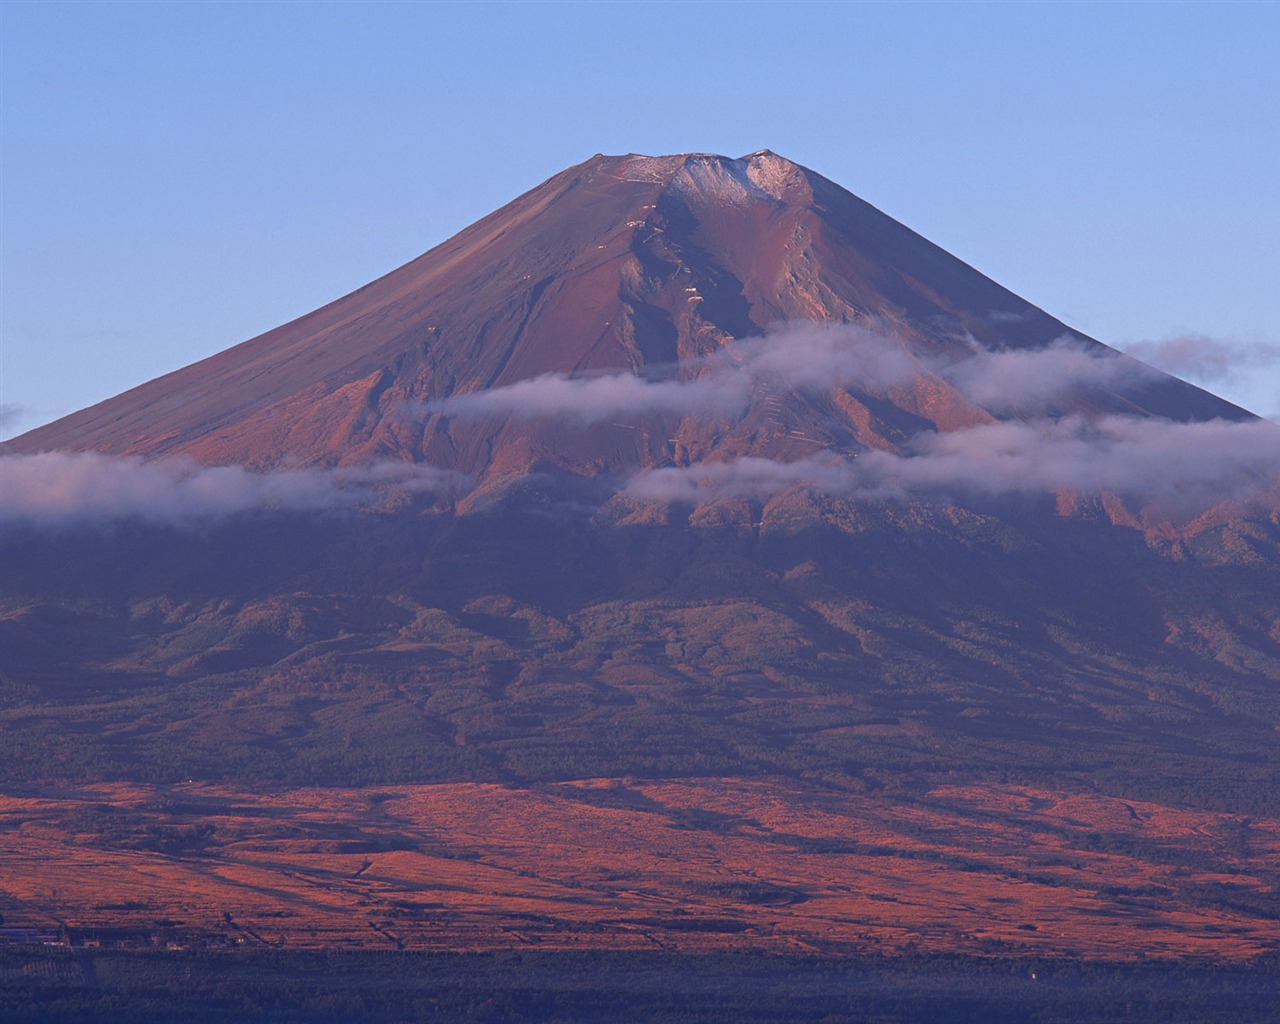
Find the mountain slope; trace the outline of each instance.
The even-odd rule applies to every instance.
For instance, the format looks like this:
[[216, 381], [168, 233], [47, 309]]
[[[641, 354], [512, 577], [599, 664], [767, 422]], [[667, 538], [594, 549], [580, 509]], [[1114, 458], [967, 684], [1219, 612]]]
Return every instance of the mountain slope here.
[[[923, 427], [948, 429], [988, 421], [992, 415], [924, 365], [889, 396], [867, 394], [853, 382], [816, 412], [788, 394], [782, 415], [757, 400], [714, 425], [675, 412], [577, 431], [558, 423], [458, 422], [421, 404], [556, 373], [579, 376], [618, 371], [688, 380], [705, 372], [705, 359], [731, 343], [788, 322], [857, 323], [874, 329], [884, 348], [943, 361], [962, 357], [974, 350], [1037, 350], [1065, 337], [1092, 351], [1102, 349], [816, 173], [764, 151], [736, 160], [707, 155], [596, 157], [561, 173], [403, 267], [306, 316], [249, 341], [6, 443], [4, 452], [95, 451], [153, 457], [185, 452], [208, 464], [345, 464], [382, 458], [425, 462], [476, 476], [524, 471], [546, 460], [572, 473], [627, 472], [708, 455], [735, 429], [756, 442], [730, 444], [725, 454], [772, 453], [798, 425], [814, 426], [840, 447], [893, 446], [900, 434]], [[1177, 419], [1243, 418], [1243, 411], [1175, 379], [1150, 373], [1139, 383], [1082, 397], [1077, 406], [1088, 411], [1151, 414]]]

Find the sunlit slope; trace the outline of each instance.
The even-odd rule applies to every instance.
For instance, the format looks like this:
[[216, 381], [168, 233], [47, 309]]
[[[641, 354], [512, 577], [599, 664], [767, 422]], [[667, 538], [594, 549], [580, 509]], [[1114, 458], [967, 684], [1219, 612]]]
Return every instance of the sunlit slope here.
[[[966, 427], [990, 415], [925, 369], [886, 400], [851, 382], [820, 408], [793, 394], [770, 406], [759, 397], [723, 422], [651, 414], [582, 431], [559, 422], [461, 421], [423, 411], [422, 404], [554, 373], [583, 375], [607, 371], [696, 377], [709, 354], [784, 323], [858, 323], [879, 333], [882, 345], [924, 358], [963, 354], [974, 344], [993, 350], [1041, 348], [1063, 337], [1101, 348], [823, 177], [767, 151], [735, 160], [709, 155], [595, 157], [556, 176], [403, 267], [289, 324], [6, 443], [4, 452], [87, 451], [158, 456], [185, 452], [208, 464], [280, 465], [352, 463], [381, 458], [427, 462], [483, 478], [528, 472], [547, 462], [575, 474], [624, 473], [692, 457], [787, 453], [792, 431], [803, 425], [858, 446], [892, 444], [906, 430]], [[1084, 411], [1154, 414], [1177, 420], [1244, 417], [1242, 410], [1172, 378], [1154, 374], [1139, 385], [1081, 398]]]

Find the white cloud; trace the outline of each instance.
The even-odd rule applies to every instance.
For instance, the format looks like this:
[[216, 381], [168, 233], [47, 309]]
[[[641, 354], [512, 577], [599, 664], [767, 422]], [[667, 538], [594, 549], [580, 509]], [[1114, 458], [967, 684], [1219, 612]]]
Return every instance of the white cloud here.
[[[645, 379], [629, 372], [578, 378], [551, 374], [428, 404], [420, 410], [456, 416], [552, 417], [583, 424], [649, 414], [732, 417], [761, 393], [846, 387], [881, 396], [923, 373], [943, 377], [977, 404], [997, 413], [1017, 412], [1020, 418], [949, 432], [921, 431], [899, 455], [875, 450], [844, 458], [831, 452], [790, 463], [752, 457], [641, 472], [623, 486], [634, 497], [695, 502], [731, 495], [767, 498], [796, 486], [872, 500], [900, 496], [1112, 491], [1184, 510], [1270, 490], [1280, 494], [1280, 429], [1266, 421], [1182, 423], [1138, 416], [1051, 416], [1063, 399], [1089, 389], [1119, 387], [1157, 373], [1130, 358], [1065, 340], [1037, 350], [975, 351], [962, 358], [912, 355], [891, 333], [852, 326], [805, 323], [787, 325], [759, 338], [734, 342], [689, 367], [687, 378]], [[155, 461], [90, 454], [53, 453], [0, 458], [0, 518], [47, 523], [132, 518], [165, 523], [193, 523], [258, 510], [311, 510], [360, 507], [397, 491], [457, 492], [462, 479], [446, 471], [404, 463], [254, 472], [235, 466], [206, 468], [190, 460]]]
[[1158, 376], [1157, 372], [1135, 361], [1103, 348], [1086, 347], [1072, 339], [1062, 339], [1041, 349], [1013, 349], [997, 352], [977, 351], [970, 357], [940, 368], [939, 372], [976, 404], [994, 413], [1018, 410], [1044, 410], [1082, 390], [1106, 389]]
[[314, 468], [253, 472], [239, 466], [204, 467], [189, 459], [154, 461], [92, 453], [49, 453], [0, 457], [0, 520], [55, 525], [74, 522], [131, 519], [175, 525], [188, 525], [255, 511], [322, 510], [359, 507], [391, 491], [418, 493], [446, 491], [457, 486], [459, 476], [436, 468], [387, 461], [358, 467]]
[[509, 416], [520, 419], [555, 417], [584, 424], [647, 414], [730, 416], [743, 412], [755, 388], [762, 385], [781, 392], [798, 388], [819, 390], [846, 384], [877, 394], [923, 370], [921, 364], [888, 335], [853, 326], [798, 323], [777, 329], [760, 338], [737, 341], [688, 367], [691, 377], [647, 379], [626, 371], [588, 377], [572, 377], [559, 373], [547, 374], [500, 387], [464, 394], [425, 404], [421, 411], [458, 417]]
[[900, 341], [889, 333], [854, 325], [830, 325], [812, 322], [797, 322], [775, 328], [761, 338], [734, 342], [720, 351], [710, 365], [722, 363], [752, 380], [773, 385], [778, 388], [821, 390], [835, 386], [854, 386], [871, 394], [880, 394], [920, 373], [926, 367], [921, 361], [907, 352]]
[[461, 395], [425, 406], [427, 412], [442, 412], [455, 417], [506, 415], [521, 419], [554, 417], [587, 423], [652, 413], [686, 414], [697, 411], [731, 414], [745, 408], [749, 395], [742, 379], [646, 380], [629, 373], [575, 378], [555, 373], [538, 376], [507, 386]]
[[551, 417], [585, 424], [650, 414], [729, 416], [740, 414], [758, 389], [780, 393], [798, 389], [821, 392], [837, 386], [882, 396], [898, 384], [929, 373], [943, 377], [974, 402], [994, 413], [1043, 411], [1082, 389], [1112, 388], [1158, 375], [1157, 371], [1111, 350], [1064, 339], [1043, 348], [994, 352], [976, 349], [962, 358], [914, 355], [891, 332], [859, 326], [800, 322], [779, 326], [761, 337], [731, 342], [709, 357], [686, 366], [687, 378], [646, 379], [627, 371], [588, 377], [548, 374], [507, 385], [427, 403], [420, 411], [458, 417], [509, 416], [520, 419]]
[[1273, 499], [1280, 487], [1280, 429], [1266, 421], [1181, 423], [1152, 418], [1111, 416], [1093, 420], [1080, 418], [987, 424], [955, 432], [921, 435], [911, 455], [872, 451], [844, 459], [831, 455], [788, 462], [754, 458], [663, 468], [635, 476], [624, 491], [640, 499], [698, 502], [724, 497], [750, 497], [766, 500], [798, 485], [829, 494], [874, 499], [976, 494], [1049, 493], [1064, 489], [1121, 494], [1186, 515], [1228, 499], [1242, 500], [1270, 493]]
[[1125, 346], [1126, 353], [1171, 373], [1205, 381], [1225, 381], [1235, 379], [1246, 371], [1262, 369], [1280, 364], [1280, 346], [1259, 343], [1233, 342], [1196, 333], [1187, 333], [1159, 340], [1138, 341]]

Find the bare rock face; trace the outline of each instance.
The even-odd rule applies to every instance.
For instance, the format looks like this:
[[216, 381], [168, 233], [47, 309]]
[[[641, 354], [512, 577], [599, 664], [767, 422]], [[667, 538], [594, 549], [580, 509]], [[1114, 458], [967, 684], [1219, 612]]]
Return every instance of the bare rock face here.
[[[870, 449], [895, 450], [903, 438], [921, 430], [950, 431], [1017, 415], [1016, 404], [985, 405], [958, 390], [938, 369], [975, 351], [1037, 350], [1066, 337], [1086, 349], [1105, 347], [1079, 335], [825, 178], [766, 150], [736, 160], [710, 154], [599, 156], [565, 170], [417, 259], [327, 306], [233, 348], [10, 441], [4, 452], [93, 451], [154, 457], [184, 453], [210, 465], [346, 465], [385, 459], [427, 463], [468, 474], [483, 491], [546, 468], [584, 478], [745, 455], [788, 459], [825, 449], [848, 454]], [[889, 383], [847, 378], [801, 389], [752, 387], [740, 402], [705, 408], [647, 408], [629, 416], [583, 423], [561, 415], [450, 416], [447, 400], [553, 375], [576, 379], [614, 373], [686, 383], [713, 375], [749, 339], [806, 324], [863, 326], [886, 357], [911, 364]], [[1139, 384], [1072, 395], [1075, 412], [1154, 414], [1178, 420], [1244, 419], [1244, 412], [1180, 381], [1151, 373]]]

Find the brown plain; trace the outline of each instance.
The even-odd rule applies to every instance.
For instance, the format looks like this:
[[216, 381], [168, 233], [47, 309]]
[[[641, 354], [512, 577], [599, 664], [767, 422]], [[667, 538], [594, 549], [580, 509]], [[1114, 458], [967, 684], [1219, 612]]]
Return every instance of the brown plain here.
[[656, 782], [614, 779], [516, 789], [484, 784], [397, 786], [377, 790], [299, 789], [268, 796], [199, 784], [169, 787], [101, 785], [0, 801], [0, 875], [6, 926], [74, 928], [82, 940], [133, 929], [176, 944], [481, 950], [513, 947], [742, 949], [833, 954], [911, 949], [996, 954], [1029, 953], [1123, 960], [1148, 956], [1242, 960], [1278, 946], [1277, 921], [1250, 908], [1248, 897], [1275, 898], [1264, 864], [1280, 864], [1280, 822], [1158, 806], [1096, 795], [1006, 787], [940, 787], [900, 804], [768, 780], [709, 779]]

